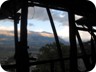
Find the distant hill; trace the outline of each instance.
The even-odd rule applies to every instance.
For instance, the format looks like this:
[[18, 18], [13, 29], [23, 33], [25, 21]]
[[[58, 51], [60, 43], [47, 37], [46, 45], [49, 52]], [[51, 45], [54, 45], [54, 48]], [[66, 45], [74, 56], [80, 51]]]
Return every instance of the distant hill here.
[[[54, 35], [51, 33], [43, 31], [44, 32], [40, 32], [28, 31], [28, 41], [29, 51], [37, 51], [43, 46], [46, 44], [52, 43], [55, 42]], [[2, 53], [11, 51], [11, 54], [13, 50], [14, 52], [14, 32], [12, 31], [7, 31], [4, 30], [0, 31], [0, 52]], [[63, 44], [68, 44], [68, 43], [59, 37], [60, 42], [65, 43]]]
[[[52, 33], [44, 32], [46, 31], [40, 32], [28, 31], [28, 45], [31, 46], [37, 46], [41, 47], [41, 46], [46, 44], [49, 43], [55, 42], [54, 35]], [[6, 45], [10, 46], [14, 46], [14, 32], [12, 31], [6, 31], [2, 30], [1, 32], [0, 30], [0, 46], [6, 46], [4, 45], [8, 46]], [[59, 37], [60, 42], [65, 43], [63, 44], [68, 44], [68, 43]], [[20, 36], [20, 35], [19, 34], [19, 36]]]

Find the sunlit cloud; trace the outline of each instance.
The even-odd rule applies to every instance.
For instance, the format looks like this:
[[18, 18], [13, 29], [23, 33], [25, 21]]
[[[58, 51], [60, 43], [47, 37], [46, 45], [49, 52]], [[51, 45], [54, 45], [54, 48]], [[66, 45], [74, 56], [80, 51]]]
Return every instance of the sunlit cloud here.
[[45, 30], [41, 29], [36, 29], [32, 31], [39, 32], [43, 32]]
[[69, 37], [69, 27], [68, 26], [64, 26], [63, 28], [58, 31], [58, 34], [61, 36], [65, 37]]
[[1, 30], [13, 31], [14, 29], [14, 27], [12, 26], [6, 27], [8, 26], [0, 26], [0, 30], [3, 31]]
[[67, 26], [62, 27], [60, 30], [57, 31], [58, 35], [59, 36], [64, 39], [64, 40], [69, 41], [69, 27]]
[[[12, 26], [0, 26], [0, 30], [3, 31], [14, 31], [14, 27]], [[18, 28], [18, 31], [20, 31], [20, 28]]]

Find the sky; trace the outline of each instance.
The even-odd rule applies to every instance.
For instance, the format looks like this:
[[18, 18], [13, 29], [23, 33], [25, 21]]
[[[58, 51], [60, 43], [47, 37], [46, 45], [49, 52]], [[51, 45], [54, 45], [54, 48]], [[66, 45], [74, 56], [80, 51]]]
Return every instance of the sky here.
[[[43, 32], [44, 31], [48, 32], [53, 33], [50, 22], [48, 17], [47, 12], [45, 8], [38, 7], [34, 6], [36, 7], [29, 7], [28, 10], [28, 26], [27, 27], [28, 31]], [[68, 13], [64, 11], [54, 10], [55, 9], [50, 9], [54, 22], [57, 32], [58, 36], [62, 37], [65, 41], [69, 41], [69, 26], [68, 17]], [[5, 19], [4, 20], [0, 20], [0, 30], [6, 30], [13, 31], [14, 29], [14, 25], [13, 27], [14, 23], [13, 20]], [[85, 41], [90, 39], [90, 35], [88, 33], [84, 32], [80, 32], [80, 34], [83, 40], [85, 40]], [[79, 16], [75, 15], [75, 19], [78, 19], [82, 17], [83, 16]], [[20, 22], [18, 25], [18, 30], [20, 30]], [[20, 12], [20, 11], [21, 10], [17, 11]], [[87, 37], [85, 35], [86, 33]]]

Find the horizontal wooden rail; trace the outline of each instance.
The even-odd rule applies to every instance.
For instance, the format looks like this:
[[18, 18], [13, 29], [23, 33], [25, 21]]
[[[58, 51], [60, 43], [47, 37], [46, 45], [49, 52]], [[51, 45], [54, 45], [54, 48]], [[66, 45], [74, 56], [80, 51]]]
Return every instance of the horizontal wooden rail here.
[[[77, 27], [78, 30], [87, 31], [91, 31], [90, 29], [86, 28]], [[95, 28], [94, 30], [93, 28], [92, 31], [92, 32], [96, 32]]]
[[[50, 60], [45, 60], [32, 62], [29, 63], [29, 66], [36, 65], [44, 64], [49, 63], [61, 61], [61, 59], [54, 59]], [[15, 69], [16, 68], [16, 64], [11, 64], [9, 65], [2, 65], [2, 68], [6, 69], [4, 70], [11, 69]], [[67, 58], [63, 58], [63, 60], [69, 60], [69, 57], [65, 57]], [[82, 58], [82, 56], [78, 56], [77, 59]]]

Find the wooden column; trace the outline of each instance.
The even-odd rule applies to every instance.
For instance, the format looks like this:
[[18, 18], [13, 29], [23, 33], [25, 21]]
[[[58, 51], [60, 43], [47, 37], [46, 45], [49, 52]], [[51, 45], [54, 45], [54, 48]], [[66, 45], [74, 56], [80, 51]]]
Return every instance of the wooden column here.
[[17, 54], [16, 52], [17, 55], [16, 56], [17, 61], [16, 66], [17, 66], [16, 71], [17, 72], [29, 72], [29, 60], [27, 48], [28, 48], [27, 45], [27, 17], [28, 11], [28, 7], [27, 3], [28, 5], [27, 0], [22, 1], [23, 5], [22, 3], [21, 14], [21, 25], [20, 38], [20, 42], [18, 44]]
[[75, 16], [73, 12], [71, 11], [68, 12], [69, 16], [69, 31], [70, 45], [70, 72], [78, 72], [77, 69], [77, 52], [76, 39], [76, 33], [75, 20]]

